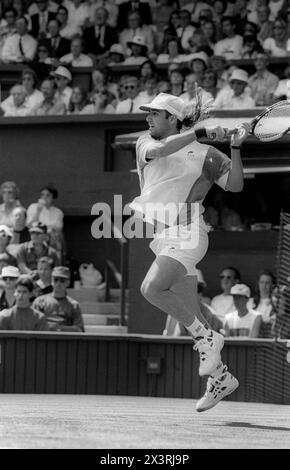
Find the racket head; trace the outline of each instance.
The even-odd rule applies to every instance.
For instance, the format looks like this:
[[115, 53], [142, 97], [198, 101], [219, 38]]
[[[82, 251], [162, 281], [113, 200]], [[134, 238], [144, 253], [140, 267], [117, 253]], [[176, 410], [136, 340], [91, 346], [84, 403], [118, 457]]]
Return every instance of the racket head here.
[[267, 108], [252, 120], [251, 125], [251, 133], [257, 137], [260, 140], [264, 142], [268, 142], [277, 140], [290, 131], [290, 100], [283, 100]]

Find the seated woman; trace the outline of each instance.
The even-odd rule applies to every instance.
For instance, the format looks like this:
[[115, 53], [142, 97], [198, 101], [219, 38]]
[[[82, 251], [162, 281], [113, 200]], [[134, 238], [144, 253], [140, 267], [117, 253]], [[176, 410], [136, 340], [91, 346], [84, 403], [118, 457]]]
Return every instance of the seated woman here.
[[288, 39], [287, 24], [283, 18], [277, 18], [274, 23], [273, 32], [273, 37], [269, 37], [264, 40], [263, 45], [264, 50], [272, 57], [286, 57], [290, 55], [290, 39]]
[[159, 54], [157, 58], [157, 63], [173, 63], [171, 62], [178, 63], [182, 63], [186, 61], [186, 55], [185, 55], [181, 46], [180, 40], [177, 38], [172, 37], [172, 38], [168, 40], [167, 48], [165, 53]]
[[74, 86], [72, 92], [68, 107], [68, 114], [72, 114], [70, 115], [77, 114], [82, 114], [82, 111], [88, 103], [87, 96], [87, 92], [80, 86]]
[[253, 309], [262, 315], [262, 322], [259, 335], [262, 338], [271, 338], [273, 333], [273, 326], [275, 322], [276, 316], [275, 310], [272, 298], [273, 291], [276, 283], [274, 275], [269, 271], [262, 271], [258, 277], [256, 289], [254, 296], [249, 300], [248, 307]]
[[45, 185], [40, 192], [40, 197], [37, 202], [30, 205], [27, 210], [27, 226], [30, 227], [35, 222], [40, 222], [46, 226], [47, 226], [47, 232], [49, 236], [49, 245], [56, 249], [59, 256], [63, 255], [64, 244], [63, 233], [63, 219], [64, 215], [62, 211], [54, 205], [54, 201], [58, 198], [58, 190], [51, 185]]
[[108, 114], [115, 114], [115, 108], [113, 104], [116, 102], [116, 97], [110, 92], [105, 88], [104, 89], [94, 94], [91, 98], [91, 104], [87, 104], [81, 111], [79, 114], [97, 114], [101, 113]]
[[6, 225], [9, 227], [13, 227], [13, 210], [17, 207], [23, 206], [22, 205], [19, 200], [19, 189], [15, 182], [11, 181], [8, 181], [1, 184], [0, 189], [0, 193], [3, 202], [0, 206], [0, 225]]

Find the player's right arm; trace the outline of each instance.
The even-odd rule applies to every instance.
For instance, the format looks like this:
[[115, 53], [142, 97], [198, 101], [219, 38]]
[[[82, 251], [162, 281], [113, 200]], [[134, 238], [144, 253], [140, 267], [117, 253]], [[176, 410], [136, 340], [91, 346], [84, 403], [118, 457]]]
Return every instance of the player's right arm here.
[[193, 128], [178, 134], [171, 135], [164, 139], [158, 140], [151, 137], [149, 133], [142, 135], [138, 140], [136, 145], [137, 157], [139, 154], [139, 161], [143, 161], [144, 164], [153, 159], [162, 157], [166, 157], [180, 150], [187, 145], [199, 138], [205, 137], [217, 140], [222, 140], [225, 136], [225, 129], [219, 126], [203, 128], [196, 130]]

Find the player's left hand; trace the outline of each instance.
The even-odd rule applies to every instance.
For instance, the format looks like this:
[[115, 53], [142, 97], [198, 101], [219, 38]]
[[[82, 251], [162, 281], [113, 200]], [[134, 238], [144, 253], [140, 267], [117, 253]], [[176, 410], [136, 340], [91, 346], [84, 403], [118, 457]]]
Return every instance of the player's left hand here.
[[219, 126], [213, 126], [211, 127], [206, 127], [206, 133], [208, 138], [212, 140], [222, 141], [225, 139], [226, 135], [226, 131], [223, 127]]
[[231, 137], [231, 146], [241, 146], [244, 141], [248, 136], [249, 133], [251, 129], [251, 127], [249, 123], [245, 122], [236, 127], [236, 131]]

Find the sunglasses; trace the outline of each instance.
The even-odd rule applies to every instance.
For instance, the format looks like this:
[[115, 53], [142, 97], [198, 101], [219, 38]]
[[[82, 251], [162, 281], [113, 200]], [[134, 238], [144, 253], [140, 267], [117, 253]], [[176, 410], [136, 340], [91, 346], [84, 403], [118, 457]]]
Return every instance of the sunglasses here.
[[17, 280], [17, 278], [15, 277], [7, 277], [9, 276], [1, 278], [5, 281], [13, 280]]
[[134, 89], [137, 87], [134, 85], [128, 85], [124, 86], [124, 89]]
[[56, 284], [56, 282], [65, 283], [67, 279], [58, 277], [53, 277], [53, 280]]

